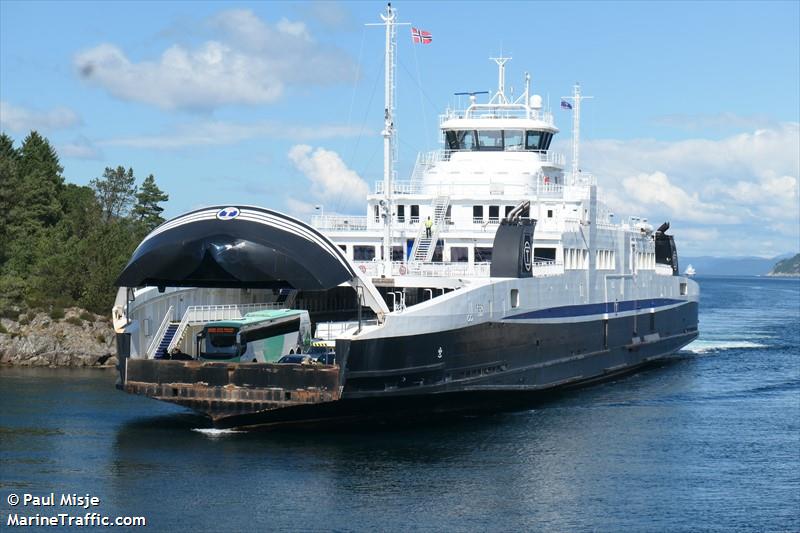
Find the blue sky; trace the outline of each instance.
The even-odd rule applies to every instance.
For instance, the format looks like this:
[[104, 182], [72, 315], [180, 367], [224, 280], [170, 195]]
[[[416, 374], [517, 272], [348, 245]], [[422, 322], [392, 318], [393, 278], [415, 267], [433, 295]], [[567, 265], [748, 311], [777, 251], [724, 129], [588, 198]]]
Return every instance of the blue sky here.
[[[33, 127], [48, 136], [60, 152], [67, 180], [85, 185], [107, 166], [131, 166], [140, 179], [151, 173], [170, 195], [167, 216], [210, 203], [253, 203], [307, 216], [315, 204], [324, 203], [326, 211], [361, 212], [364, 192], [381, 178], [382, 30], [363, 26], [376, 21], [384, 5], [378, 2], [244, 3], [222, 2], [1, 2], [0, 7], [0, 128], [19, 141]], [[407, 177], [418, 151], [437, 149], [437, 114], [456, 102], [453, 91], [495, 89], [497, 68], [487, 58], [502, 53], [512, 56], [506, 83], [520, 91], [525, 70], [531, 72], [534, 89], [554, 106], [576, 80], [595, 98], [584, 106], [582, 167], [597, 174], [604, 198], [617, 212], [671, 220], [684, 254], [775, 255], [800, 249], [800, 207], [798, 201], [800, 94], [800, 2], [703, 2], [394, 2], [401, 19], [433, 33], [434, 44], [412, 47], [407, 29], [399, 30], [398, 88], [399, 174]], [[562, 133], [556, 148], [569, 155], [570, 115], [555, 110]]]

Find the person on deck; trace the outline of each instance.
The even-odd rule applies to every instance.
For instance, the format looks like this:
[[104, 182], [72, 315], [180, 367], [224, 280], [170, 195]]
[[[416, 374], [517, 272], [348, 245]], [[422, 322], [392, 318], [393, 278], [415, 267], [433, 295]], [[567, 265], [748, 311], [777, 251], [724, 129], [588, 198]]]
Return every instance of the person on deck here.
[[426, 231], [426, 238], [431, 238], [432, 232], [433, 221], [429, 218], [431, 217], [429, 215], [424, 223]]

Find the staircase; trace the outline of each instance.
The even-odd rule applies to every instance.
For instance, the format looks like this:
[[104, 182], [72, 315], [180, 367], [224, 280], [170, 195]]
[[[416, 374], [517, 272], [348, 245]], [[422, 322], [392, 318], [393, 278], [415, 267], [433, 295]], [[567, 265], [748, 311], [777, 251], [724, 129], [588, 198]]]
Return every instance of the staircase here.
[[164, 359], [169, 353], [168, 349], [178, 328], [179, 324], [176, 322], [171, 322], [168, 326], [164, 334], [159, 343], [154, 355], [154, 359]]
[[433, 212], [431, 234], [430, 239], [426, 235], [426, 230], [424, 220], [412, 249], [411, 260], [415, 262], [431, 262], [440, 230], [444, 223], [449, 203], [449, 196], [437, 196], [433, 201], [431, 206]]

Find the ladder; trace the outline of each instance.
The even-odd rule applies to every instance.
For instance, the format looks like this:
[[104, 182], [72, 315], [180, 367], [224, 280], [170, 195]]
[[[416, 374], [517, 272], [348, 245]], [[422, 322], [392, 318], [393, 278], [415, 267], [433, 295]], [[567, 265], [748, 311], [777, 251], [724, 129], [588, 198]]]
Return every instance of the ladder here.
[[412, 248], [411, 256], [411, 260], [415, 262], [430, 262], [432, 259], [439, 233], [442, 226], [444, 225], [449, 204], [449, 196], [437, 196], [433, 201], [431, 205], [433, 213], [432, 217], [433, 225], [431, 229], [431, 237], [426, 237], [427, 234], [424, 221], [421, 225], [419, 232]]

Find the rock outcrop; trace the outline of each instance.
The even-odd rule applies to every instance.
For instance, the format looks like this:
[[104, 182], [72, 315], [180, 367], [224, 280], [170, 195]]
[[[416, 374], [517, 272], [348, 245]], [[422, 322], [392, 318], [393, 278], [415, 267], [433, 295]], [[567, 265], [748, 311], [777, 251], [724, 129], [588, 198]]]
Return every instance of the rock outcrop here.
[[0, 318], [0, 364], [20, 366], [51, 366], [74, 367], [99, 366], [104, 367], [115, 366], [117, 359], [115, 353], [116, 349], [114, 332], [108, 318], [90, 313], [78, 308], [69, 308], [64, 310], [64, 318], [53, 318], [44, 312], [20, 314], [16, 319]]

